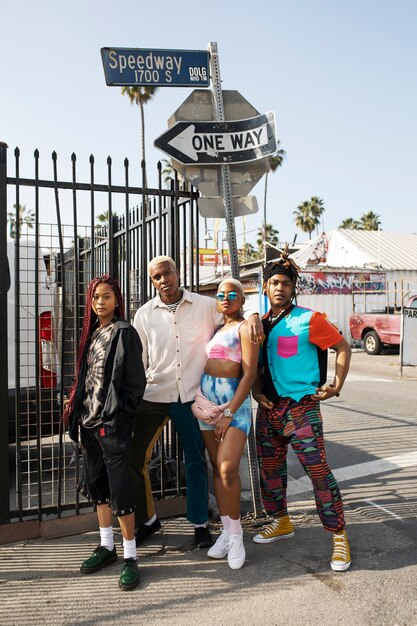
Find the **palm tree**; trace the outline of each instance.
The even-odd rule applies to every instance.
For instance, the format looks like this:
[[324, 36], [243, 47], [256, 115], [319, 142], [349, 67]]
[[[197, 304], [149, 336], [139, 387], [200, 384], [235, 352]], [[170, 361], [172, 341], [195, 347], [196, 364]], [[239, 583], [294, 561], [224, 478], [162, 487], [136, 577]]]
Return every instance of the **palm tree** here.
[[324, 202], [320, 197], [313, 196], [310, 200], [310, 211], [313, 218], [317, 220], [316, 223], [316, 231], [318, 235], [318, 224], [320, 223], [320, 219], [325, 209], [324, 206]]
[[279, 147], [281, 142], [277, 139], [277, 151], [275, 155], [269, 157], [268, 169], [265, 175], [264, 205], [264, 210], [263, 227], [266, 228], [267, 222], [267, 211], [266, 213], [267, 205], [267, 193], [268, 175], [270, 172], [274, 173], [283, 163], [284, 159], [286, 155], [286, 151]]
[[251, 243], [245, 243], [242, 249], [241, 250], [241, 254], [240, 263], [244, 263], [257, 259], [258, 257], [255, 249]]
[[[27, 225], [28, 229], [32, 229], [35, 221], [35, 215], [33, 210], [26, 208], [26, 205], [19, 205], [18, 210], [19, 234], [23, 224]], [[9, 233], [11, 238], [16, 238], [16, 212], [8, 212], [7, 217], [10, 224], [9, 229]], [[13, 206], [15, 210], [18, 205], [14, 204]]]
[[313, 216], [311, 205], [311, 201], [305, 201], [298, 206], [296, 210], [292, 211], [295, 216], [294, 222], [299, 229], [309, 234], [309, 239], [311, 239], [311, 234], [316, 226], [319, 222], [319, 218]]
[[[163, 164], [163, 169], [162, 167], [161, 173], [163, 177], [163, 181], [168, 188], [169, 188], [171, 181], [175, 179], [176, 171], [172, 165], [171, 161], [167, 159], [161, 159], [161, 164]], [[187, 191], [189, 190], [189, 182], [177, 171], [177, 176], [179, 181], [182, 186], [182, 190]]]
[[[98, 229], [107, 226], [109, 223], [109, 210], [107, 210], [97, 215], [96, 220], [97, 218], [98, 222], [95, 227]], [[112, 217], [116, 216], [118, 212], [112, 211]]]
[[279, 231], [270, 224], [266, 224], [258, 229], [256, 243], [258, 247], [258, 252], [259, 258], [263, 258], [265, 251], [264, 242], [267, 242], [276, 247], [279, 242]]
[[163, 168], [162, 168], [161, 172], [163, 179], [164, 184], [169, 184], [171, 180], [173, 180], [175, 176], [175, 171], [171, 163], [168, 159], [161, 159], [161, 164], [163, 164]]
[[380, 220], [380, 216], [370, 210], [368, 213], [363, 213], [360, 219], [359, 225], [360, 224], [359, 228], [363, 230], [372, 231], [378, 230], [381, 224]]
[[157, 89], [155, 86], [147, 86], [143, 87], [139, 86], [121, 87], [121, 93], [128, 96], [132, 105], [136, 104], [140, 107], [141, 121], [142, 151], [142, 159], [144, 166], [144, 186], [147, 187], [146, 163], [145, 154], [145, 128], [144, 109], [144, 105], [152, 99]]
[[358, 221], [353, 218], [347, 218], [342, 221], [338, 228], [343, 229], [352, 230], [356, 230], [360, 229], [360, 225]]
[[96, 216], [99, 223], [95, 226], [98, 227], [102, 227], [103, 225], [107, 225], [109, 220], [109, 212], [108, 210]]

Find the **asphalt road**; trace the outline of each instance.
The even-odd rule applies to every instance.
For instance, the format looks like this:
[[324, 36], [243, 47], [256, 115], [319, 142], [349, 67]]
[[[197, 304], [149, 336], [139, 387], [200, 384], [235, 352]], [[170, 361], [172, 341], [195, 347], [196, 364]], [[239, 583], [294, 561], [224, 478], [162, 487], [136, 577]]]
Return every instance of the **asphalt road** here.
[[[292, 625], [417, 626], [417, 370], [409, 367], [401, 380], [398, 376], [398, 355], [389, 354], [372, 357], [363, 353], [354, 353], [350, 374], [340, 397], [322, 405], [329, 462], [337, 476], [344, 498], [353, 561], [351, 569], [341, 574], [330, 570], [331, 538], [322, 529], [315, 511], [311, 490], [294, 458], [290, 456], [289, 508], [296, 530], [294, 538], [263, 546], [251, 542], [256, 528], [248, 523], [245, 527], [246, 562], [241, 571], [231, 571], [225, 561], [208, 560], [203, 550], [192, 549], [192, 528], [182, 519], [165, 520], [163, 529], [138, 550], [142, 579], [141, 587], [130, 593], [119, 592], [117, 585], [120, 565], [116, 564], [90, 577], [79, 575], [79, 565], [96, 545], [97, 535], [92, 533], [48, 541], [34, 540], [0, 547], [0, 624], [58, 624], [109, 625], [121, 623], [166, 625]], [[243, 508], [251, 508], [246, 496]]]

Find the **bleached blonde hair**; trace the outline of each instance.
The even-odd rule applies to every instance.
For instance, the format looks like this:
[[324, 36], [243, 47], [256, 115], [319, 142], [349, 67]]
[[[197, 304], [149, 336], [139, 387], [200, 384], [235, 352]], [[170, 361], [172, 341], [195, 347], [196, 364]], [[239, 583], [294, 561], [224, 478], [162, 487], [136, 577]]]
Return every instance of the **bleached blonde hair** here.
[[155, 257], [149, 262], [148, 266], [148, 270], [149, 276], [153, 267], [154, 266], [163, 263], [169, 263], [176, 271], [177, 269], [176, 264], [174, 260], [170, 257], [165, 255], [160, 255]]
[[219, 291], [220, 287], [225, 284], [230, 284], [234, 286], [239, 292], [243, 297], [244, 295], [244, 289], [242, 283], [238, 280], [234, 278], [230, 277], [226, 278], [225, 278], [219, 283], [217, 291]]

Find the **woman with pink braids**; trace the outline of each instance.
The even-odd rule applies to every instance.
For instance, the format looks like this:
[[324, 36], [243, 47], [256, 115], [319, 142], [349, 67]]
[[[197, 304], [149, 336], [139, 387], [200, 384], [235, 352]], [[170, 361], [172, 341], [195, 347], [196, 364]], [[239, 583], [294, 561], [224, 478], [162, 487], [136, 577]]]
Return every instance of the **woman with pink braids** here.
[[145, 377], [142, 361], [142, 347], [137, 331], [124, 319], [124, 305], [118, 282], [106, 274], [92, 280], [88, 287], [84, 320], [77, 358], [76, 375], [63, 416], [72, 440], [78, 443], [79, 435], [83, 450], [85, 481], [89, 498], [96, 505], [100, 534], [100, 542], [90, 558], [82, 563], [80, 571], [84, 574], [94, 573], [116, 561], [117, 555], [114, 543], [112, 515], [118, 518], [123, 538], [124, 561], [119, 583], [121, 590], [133, 590], [139, 583], [139, 578], [134, 531], [135, 524], [134, 515], [135, 503], [130, 477], [129, 458], [133, 415], [145, 389]]

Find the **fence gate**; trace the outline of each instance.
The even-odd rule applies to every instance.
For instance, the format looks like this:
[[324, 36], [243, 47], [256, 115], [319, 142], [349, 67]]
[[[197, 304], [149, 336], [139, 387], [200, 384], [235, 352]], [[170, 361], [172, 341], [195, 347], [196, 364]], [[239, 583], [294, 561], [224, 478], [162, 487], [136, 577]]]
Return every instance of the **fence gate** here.
[[[89, 181], [78, 182], [76, 155], [72, 155], [70, 164], [71, 180], [63, 182], [58, 175], [58, 156], [52, 153], [52, 177], [47, 180], [40, 177], [40, 154], [35, 150], [30, 179], [20, 174], [21, 159], [18, 147], [14, 152], [14, 173], [9, 175], [7, 160], [7, 146], [0, 142], [0, 297], [0, 319], [0, 405], [7, 408], [0, 423], [0, 467], [2, 478], [0, 485], [0, 525], [34, 519], [40, 522], [80, 513], [81, 509], [92, 506], [75, 488], [80, 476], [81, 457], [78, 450], [63, 431], [60, 419], [64, 396], [72, 381], [78, 340], [82, 323], [86, 285], [94, 276], [107, 272], [119, 279], [131, 322], [138, 307], [154, 294], [146, 269], [149, 260], [157, 254], [167, 254], [174, 258], [181, 271], [182, 284], [191, 290], [197, 290], [199, 278], [194, 252], [198, 247], [199, 218], [196, 204], [197, 192], [180, 185], [176, 177], [167, 188], [163, 188], [161, 167], [158, 163], [158, 188], [131, 187], [129, 161], [124, 161], [124, 184], [114, 185], [112, 159], [107, 159], [104, 184], [95, 183], [96, 167], [94, 156], [89, 157]], [[184, 484], [180, 461], [182, 454], [173, 428], [169, 424], [156, 447], [150, 473], [155, 496], [161, 498], [184, 494]]]

